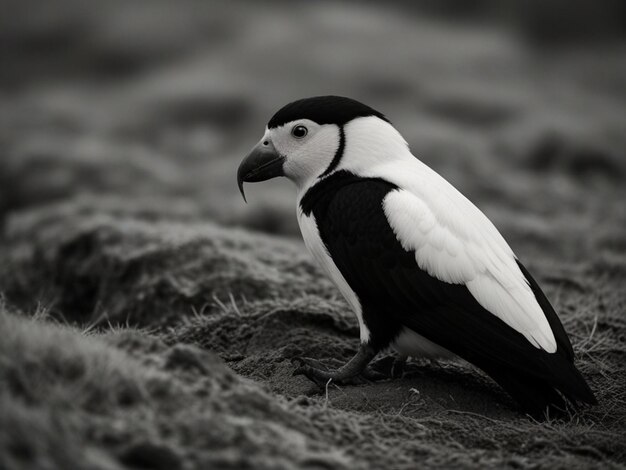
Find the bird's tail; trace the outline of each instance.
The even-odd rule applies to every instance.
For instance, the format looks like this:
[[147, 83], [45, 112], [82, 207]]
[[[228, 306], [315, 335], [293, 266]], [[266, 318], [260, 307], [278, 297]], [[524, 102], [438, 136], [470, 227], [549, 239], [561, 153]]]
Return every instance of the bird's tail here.
[[593, 405], [597, 404], [596, 398], [583, 377], [573, 364], [568, 364], [567, 370], [562, 370], [556, 379], [558, 383], [518, 371], [502, 369], [487, 371], [494, 380], [519, 403], [525, 412], [537, 419], [562, 415], [572, 408], [577, 409], [582, 405]]

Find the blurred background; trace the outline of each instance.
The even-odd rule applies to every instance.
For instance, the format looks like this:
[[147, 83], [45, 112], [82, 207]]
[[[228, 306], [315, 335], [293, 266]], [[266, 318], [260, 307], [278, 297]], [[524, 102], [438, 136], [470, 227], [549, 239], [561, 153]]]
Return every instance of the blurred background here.
[[272, 113], [291, 100], [321, 94], [339, 94], [356, 98], [385, 113], [410, 143], [413, 153], [443, 174], [492, 216], [500, 209], [549, 214], [582, 210], [620, 199], [626, 168], [626, 53], [626, 3], [622, 1], [513, 0], [356, 2], [110, 0], [2, 1], [0, 8], [0, 218], [20, 209], [71, 200], [89, 211], [106, 206], [160, 217], [210, 219], [274, 233], [296, 235], [294, 188], [286, 180], [250, 186], [247, 207], [238, 195], [234, 176], [240, 160], [258, 139]]

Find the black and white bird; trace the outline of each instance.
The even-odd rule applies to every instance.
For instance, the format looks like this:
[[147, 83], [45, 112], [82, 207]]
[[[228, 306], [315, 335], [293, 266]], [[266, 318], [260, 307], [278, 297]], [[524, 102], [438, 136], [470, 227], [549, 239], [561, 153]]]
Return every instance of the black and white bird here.
[[360, 350], [347, 364], [335, 370], [324, 370], [303, 358], [297, 371], [319, 384], [349, 379], [362, 373], [378, 352], [391, 346], [403, 357], [424, 357], [459, 356], [483, 370], [520, 403], [525, 412], [541, 417], [547, 409], [565, 409], [567, 404], [596, 404], [595, 396], [575, 366], [572, 345], [550, 302], [489, 219], [454, 187], [412, 154], [406, 141], [383, 114], [353, 99], [335, 96], [322, 96], [298, 100], [283, 107], [269, 120], [263, 137], [238, 168], [238, 184], [244, 198], [243, 183], [263, 181], [283, 175], [297, 185], [297, 218], [307, 248], [342, 293], [356, 315], [360, 329]]

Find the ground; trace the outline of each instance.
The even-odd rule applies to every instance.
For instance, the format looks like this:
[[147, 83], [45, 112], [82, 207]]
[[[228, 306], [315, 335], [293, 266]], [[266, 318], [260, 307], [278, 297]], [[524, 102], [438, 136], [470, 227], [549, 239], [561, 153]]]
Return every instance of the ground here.
[[[548, 47], [527, 23], [451, 21], [398, 6], [384, 11], [352, 3], [179, 2], [101, 2], [93, 5], [67, 0], [32, 10], [23, 2], [7, 2], [0, 23], [3, 66], [0, 70], [0, 379], [0, 468], [165, 468], [407, 468], [425, 467], [626, 468], [626, 93], [626, 45], [618, 41]], [[404, 378], [352, 386], [330, 385], [321, 392], [303, 377], [292, 377], [294, 356], [312, 356], [327, 364], [348, 359], [358, 347], [358, 326], [346, 303], [304, 249], [296, 226], [294, 189], [284, 180], [247, 186], [248, 206], [238, 196], [235, 171], [245, 152], [255, 144], [274, 110], [291, 99], [325, 93], [351, 95], [386, 113], [408, 141], [414, 153], [456, 185], [489, 216], [545, 290], [573, 342], [577, 364], [601, 403], [563, 419], [531, 420], [488, 378], [463, 361], [412, 361]], [[384, 354], [380, 368], [392, 358]]]

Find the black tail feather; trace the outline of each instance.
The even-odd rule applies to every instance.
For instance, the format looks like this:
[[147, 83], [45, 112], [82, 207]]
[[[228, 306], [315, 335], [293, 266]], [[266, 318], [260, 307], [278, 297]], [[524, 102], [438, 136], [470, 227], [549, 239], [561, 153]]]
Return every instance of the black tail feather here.
[[569, 409], [577, 409], [583, 404], [593, 405], [598, 403], [596, 399], [586, 382], [575, 367], [571, 366], [568, 375], [568, 383], [553, 384], [541, 378], [522, 373], [516, 370], [507, 370], [499, 368], [485, 371], [508, 393], [519, 403], [523, 411], [537, 419], [543, 419], [547, 416], [561, 416]]
[[557, 383], [556, 386], [559, 391], [571, 402], [575, 404], [581, 403], [585, 404], [594, 405], [598, 404], [597, 400], [588, 384], [576, 367], [572, 364], [568, 369], [567, 374], [563, 374], [563, 376], [568, 378], [563, 384]]

